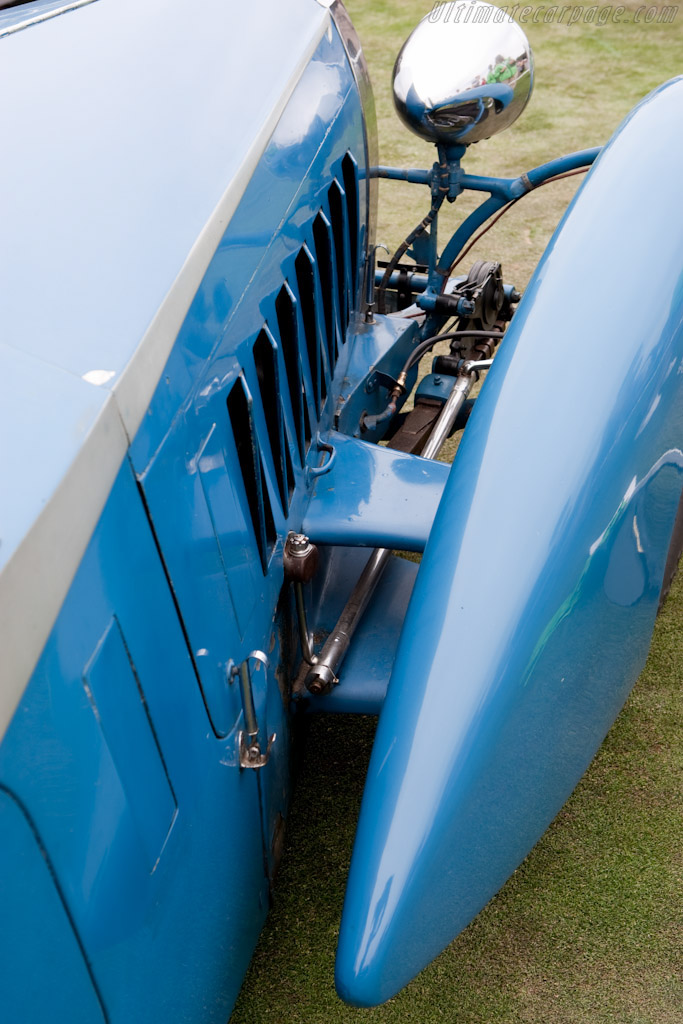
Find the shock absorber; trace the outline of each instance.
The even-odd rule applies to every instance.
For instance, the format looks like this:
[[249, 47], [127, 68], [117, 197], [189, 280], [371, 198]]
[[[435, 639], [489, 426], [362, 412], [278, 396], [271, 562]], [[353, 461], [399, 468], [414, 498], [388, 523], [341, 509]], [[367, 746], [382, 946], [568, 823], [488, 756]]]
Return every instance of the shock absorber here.
[[316, 664], [317, 660], [311, 645], [306, 616], [303, 586], [313, 578], [318, 567], [319, 553], [317, 548], [305, 534], [291, 532], [287, 537], [284, 548], [283, 563], [285, 578], [292, 582], [294, 589], [300, 642], [303, 660], [310, 665]]

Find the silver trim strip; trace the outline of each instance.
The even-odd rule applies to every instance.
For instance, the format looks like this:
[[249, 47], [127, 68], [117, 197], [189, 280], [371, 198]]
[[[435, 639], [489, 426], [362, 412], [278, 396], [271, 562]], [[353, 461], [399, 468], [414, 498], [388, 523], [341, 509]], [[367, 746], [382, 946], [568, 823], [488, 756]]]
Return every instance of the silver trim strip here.
[[69, 3], [66, 3], [60, 7], [46, 11], [10, 25], [4, 29], [0, 29], [0, 39], [32, 26], [43, 22], [73, 10], [91, 4], [97, 0], [73, 0]]
[[[375, 103], [368, 67], [359, 37], [342, 0], [331, 0], [330, 12], [347, 54], [359, 92], [363, 112], [366, 166], [368, 169], [378, 164], [378, 142]], [[368, 229], [366, 254], [374, 244], [377, 220], [378, 192], [378, 181], [374, 177], [367, 180], [367, 192], [368, 200], [366, 213]], [[362, 294], [366, 294], [365, 285]]]
[[318, 31], [311, 39], [276, 106], [262, 126], [240, 168], [223, 195], [191, 250], [184, 264], [135, 352], [115, 384], [113, 390], [128, 437], [131, 442], [145, 414], [186, 315], [223, 235], [245, 191], [254, 171], [281, 116], [296, 86], [329, 27], [329, 15], [324, 14]]
[[109, 397], [72, 464], [40, 515], [36, 519], [0, 575], [0, 620], [3, 632], [2, 685], [0, 689], [0, 741], [4, 734], [28, 683], [72, 582], [126, 453], [127, 442], [113, 397]]
[[193, 298], [290, 97], [330, 25], [330, 15], [321, 11], [321, 19], [276, 105], [267, 117], [241, 166], [203, 229], [153, 320], [114, 388], [93, 428], [48, 504], [37, 518], [0, 574], [0, 618], [4, 636], [10, 639], [3, 651], [2, 682], [0, 689], [0, 742], [20, 701], [46, 643], [108, 497], [129, 445], [145, 414]]

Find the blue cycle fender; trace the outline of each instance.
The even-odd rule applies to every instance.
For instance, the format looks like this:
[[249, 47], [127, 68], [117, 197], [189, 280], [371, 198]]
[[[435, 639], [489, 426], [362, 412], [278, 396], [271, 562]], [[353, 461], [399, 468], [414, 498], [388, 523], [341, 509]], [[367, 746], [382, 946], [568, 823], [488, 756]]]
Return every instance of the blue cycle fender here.
[[683, 107], [683, 80], [677, 79], [654, 92], [631, 113], [595, 165], [546, 249], [477, 402], [433, 525], [409, 606], [368, 772], [340, 932], [336, 980], [341, 997], [356, 1005], [374, 1005], [391, 997], [444, 948], [490, 899], [535, 844], [585, 771], [643, 666], [649, 646], [683, 475], [683, 215], [680, 172], [683, 145], [676, 129]]

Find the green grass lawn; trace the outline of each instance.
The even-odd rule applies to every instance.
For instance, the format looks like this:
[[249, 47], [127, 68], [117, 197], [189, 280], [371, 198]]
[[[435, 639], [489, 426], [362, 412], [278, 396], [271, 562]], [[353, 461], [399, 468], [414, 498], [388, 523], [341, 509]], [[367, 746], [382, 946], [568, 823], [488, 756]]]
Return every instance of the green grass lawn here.
[[[631, 697], [579, 787], [529, 857], [468, 929], [429, 967], [389, 1004], [370, 1011], [350, 1009], [336, 999], [333, 983], [335, 946], [353, 837], [374, 730], [373, 719], [313, 719], [288, 826], [286, 847], [272, 910], [231, 1023], [262, 1021], [309, 1024], [416, 1022], [464, 1024], [680, 1024], [683, 1020], [683, 747], [683, 579], [679, 578], [659, 619], [648, 664]], [[683, 12], [671, 24], [525, 25], [536, 57], [536, 89], [526, 113], [508, 133], [474, 147], [463, 163], [472, 172], [514, 175], [557, 154], [604, 143], [633, 105], [655, 85], [683, 71]], [[399, 123], [391, 104], [391, 70], [402, 41], [431, 4], [392, 0], [349, 0], [348, 6], [365, 44], [376, 94], [381, 162], [424, 167], [433, 163], [433, 148], [410, 135]], [[486, 237], [470, 258], [502, 259], [506, 279], [523, 288], [577, 183], [576, 177], [538, 191], [517, 205]], [[394, 248], [426, 211], [426, 190], [405, 184], [382, 183], [378, 239]], [[472, 207], [470, 200], [459, 200], [446, 214], [451, 227]], [[640, 5], [628, 2], [625, 15], [631, 17]]]

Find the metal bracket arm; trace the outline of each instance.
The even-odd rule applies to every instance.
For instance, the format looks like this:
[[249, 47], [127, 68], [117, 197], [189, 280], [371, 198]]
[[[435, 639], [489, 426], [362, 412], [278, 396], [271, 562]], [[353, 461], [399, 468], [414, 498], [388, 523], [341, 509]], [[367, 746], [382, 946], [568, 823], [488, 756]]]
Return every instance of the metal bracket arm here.
[[259, 736], [259, 727], [255, 710], [249, 664], [250, 660], [255, 660], [267, 667], [269, 658], [261, 651], [252, 651], [239, 667], [233, 667], [233, 673], [239, 676], [245, 727], [238, 735], [239, 761], [241, 768], [259, 769], [267, 765], [270, 755], [270, 751], [276, 739], [275, 732], [268, 738], [266, 750], [262, 751]]
[[333, 445], [336, 455], [334, 464], [327, 474], [316, 479], [309, 505], [303, 520], [302, 531], [316, 543], [352, 546], [385, 547], [402, 550], [423, 551], [450, 469], [449, 465], [365, 442], [333, 431], [324, 436]]

